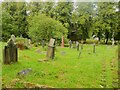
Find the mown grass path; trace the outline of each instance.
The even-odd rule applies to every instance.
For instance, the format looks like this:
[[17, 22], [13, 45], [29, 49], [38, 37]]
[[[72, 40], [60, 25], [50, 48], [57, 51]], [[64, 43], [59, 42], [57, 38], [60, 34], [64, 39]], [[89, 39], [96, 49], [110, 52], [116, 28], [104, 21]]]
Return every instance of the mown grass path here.
[[[84, 45], [84, 47], [81, 54], [79, 58], [78, 59], [79, 52], [75, 49], [71, 48], [66, 48], [56, 47], [56, 52], [54, 60], [50, 60], [47, 62], [40, 62], [37, 60], [45, 59], [46, 55], [45, 53], [46, 51], [46, 46], [44, 50], [42, 47], [34, 47], [29, 50], [19, 50], [18, 63], [16, 63], [9, 65], [3, 65], [3, 71], [2, 75], [3, 81], [3, 87], [10, 87], [11, 85], [11, 81], [17, 78], [21, 79], [22, 81], [29, 82], [36, 84], [45, 85], [54, 87], [65, 88], [69, 87], [70, 88], [101, 88], [106, 87], [108, 88], [113, 87], [118, 87], [115, 85], [113, 85], [113, 81], [117, 82], [118, 81], [114, 79], [115, 77], [117, 79], [118, 75], [117, 74], [118, 67], [117, 56], [117, 46], [113, 46], [100, 45], [96, 46], [96, 53], [93, 53], [93, 46], [91, 45]], [[32, 72], [24, 76], [17, 76], [17, 73], [26, 68], [31, 68], [32, 70]], [[15, 85], [11, 87], [23, 87], [25, 86], [19, 83], [18, 83]], [[114, 70], [111, 70], [112, 66], [111, 67], [111, 62], [113, 63], [115, 67]]]

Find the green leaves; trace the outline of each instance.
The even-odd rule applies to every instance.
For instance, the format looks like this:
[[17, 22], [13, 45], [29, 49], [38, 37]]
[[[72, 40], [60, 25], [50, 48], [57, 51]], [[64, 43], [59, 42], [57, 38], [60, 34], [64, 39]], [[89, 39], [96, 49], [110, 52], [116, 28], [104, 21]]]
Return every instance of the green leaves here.
[[51, 40], [49, 39], [52, 38], [60, 39], [63, 34], [66, 38], [67, 36], [67, 32], [66, 28], [64, 28], [62, 24], [60, 22], [48, 17], [44, 15], [37, 15], [39, 16], [34, 16], [30, 22], [29, 23], [30, 25], [29, 30], [29, 34], [31, 38], [35, 41], [39, 41], [43, 39], [45, 39], [47, 41]]

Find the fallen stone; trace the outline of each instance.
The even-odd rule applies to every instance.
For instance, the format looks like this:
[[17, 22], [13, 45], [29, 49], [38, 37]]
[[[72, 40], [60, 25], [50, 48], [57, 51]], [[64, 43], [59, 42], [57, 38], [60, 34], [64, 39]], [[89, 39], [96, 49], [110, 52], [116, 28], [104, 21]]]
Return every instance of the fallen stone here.
[[61, 54], [64, 55], [67, 53], [64, 51], [62, 51]]
[[34, 52], [41, 53], [41, 51], [42, 50], [38, 49]]
[[40, 62], [44, 62], [48, 61], [48, 59], [45, 59], [41, 60], [37, 60]]
[[27, 68], [27, 69], [22, 70], [16, 74], [19, 75], [17, 76], [25, 75], [31, 72], [33, 70], [31, 68]]

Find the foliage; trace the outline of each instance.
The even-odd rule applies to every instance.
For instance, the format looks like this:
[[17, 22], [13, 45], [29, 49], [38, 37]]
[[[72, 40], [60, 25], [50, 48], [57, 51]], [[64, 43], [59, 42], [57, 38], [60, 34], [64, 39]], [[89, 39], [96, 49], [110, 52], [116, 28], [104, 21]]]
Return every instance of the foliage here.
[[[91, 37], [94, 33], [99, 39], [100, 42], [102, 40], [100, 39], [105, 39], [107, 45], [108, 40], [111, 40], [112, 38], [116, 40], [120, 40], [120, 39], [119, 18], [120, 13], [119, 8], [119, 3], [115, 2], [59, 2], [59, 0], [58, 1], [58, 2], [15, 2], [3, 2], [2, 5], [2, 27], [3, 29], [2, 36], [5, 41], [9, 38], [11, 34], [14, 34], [16, 36], [21, 36], [29, 38], [28, 33], [28, 26], [30, 30], [32, 19], [38, 16], [42, 16], [42, 14], [46, 14], [44, 15], [48, 17], [46, 18], [51, 18], [55, 20], [53, 21], [60, 22], [61, 22], [63, 26], [62, 27], [66, 28], [68, 33], [65, 34], [65, 37], [68, 36], [68, 39], [74, 40], [76, 40], [74, 41], [83, 39], [85, 41]], [[58, 42], [60, 42], [61, 41], [60, 36], [58, 36], [59, 38], [57, 38]], [[32, 25], [33, 24], [37, 25], [37, 21], [40, 22], [38, 19], [35, 24], [33, 21]], [[50, 21], [51, 26], [54, 26]], [[32, 37], [36, 38], [37, 37], [32, 35]], [[35, 26], [33, 29], [34, 31], [34, 28], [37, 29]], [[41, 39], [44, 37], [42, 35], [42, 38], [38, 38]], [[65, 40], [66, 41], [67, 41], [66, 37]], [[60, 35], [62, 34], [57, 33]], [[44, 36], [47, 38], [49, 37]], [[45, 27], [44, 31], [46, 29]], [[48, 35], [51, 36], [53, 35]], [[57, 35], [55, 36], [56, 37], [57, 37]], [[74, 36], [73, 34], [74, 32]]]
[[118, 26], [117, 11], [116, 12], [117, 8], [117, 3], [115, 2], [99, 2], [98, 4], [97, 2], [97, 7], [96, 12], [97, 10], [94, 20], [94, 24], [93, 28], [94, 26], [94, 31], [92, 31], [98, 34], [96, 35], [100, 38], [98, 39], [105, 38], [106, 40], [106, 42], [107, 44], [109, 37], [110, 39], [115, 37], [115, 36], [118, 32], [117, 26]]
[[35, 15], [29, 23], [30, 27], [29, 25], [29, 35], [32, 39], [33, 41], [38, 42], [40, 42], [43, 38], [45, 41], [49, 41], [51, 39], [49, 38], [61, 39], [61, 38], [63, 35], [66, 39], [67, 32], [66, 28], [64, 28], [60, 22], [48, 17], [44, 15], [36, 15], [36, 17]]
[[86, 44], [95, 44], [93, 43], [98, 44], [98, 40], [91, 39], [87, 39], [86, 42]]
[[25, 49], [29, 49], [31, 45], [30, 44], [28, 39], [26, 38], [17, 37], [15, 41], [18, 48], [22, 50]]
[[3, 36], [3, 40], [7, 40], [10, 36], [12, 34], [14, 34], [16, 36], [20, 36], [22, 35], [23, 37], [27, 37], [27, 31], [28, 27], [27, 23], [28, 25], [27, 20], [26, 5], [26, 3], [24, 2], [3, 2], [2, 5], [2, 26], [3, 30], [2, 34]]

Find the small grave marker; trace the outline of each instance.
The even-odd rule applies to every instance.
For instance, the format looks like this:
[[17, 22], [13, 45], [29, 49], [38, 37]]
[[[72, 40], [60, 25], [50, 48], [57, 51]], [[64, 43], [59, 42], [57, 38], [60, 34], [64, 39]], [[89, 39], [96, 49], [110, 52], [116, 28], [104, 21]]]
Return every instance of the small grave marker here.
[[53, 39], [51, 38], [49, 43], [48, 46], [47, 54], [47, 58], [49, 58], [53, 59], [54, 58], [55, 50], [55, 39]]
[[95, 53], [95, 42], [93, 45], [93, 53]]
[[44, 38], [42, 41], [42, 46], [44, 49], [45, 43]]
[[72, 45], [72, 41], [70, 39], [69, 44], [70, 49]]

